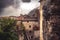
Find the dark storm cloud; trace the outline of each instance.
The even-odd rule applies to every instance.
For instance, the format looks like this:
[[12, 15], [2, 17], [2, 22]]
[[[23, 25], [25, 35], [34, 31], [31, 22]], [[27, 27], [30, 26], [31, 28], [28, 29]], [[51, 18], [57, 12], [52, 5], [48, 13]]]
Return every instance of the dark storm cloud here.
[[0, 7], [2, 8], [13, 4], [13, 0], [0, 0]]
[[[20, 14], [28, 14], [29, 11], [33, 10], [33, 8], [36, 8], [40, 4], [38, 2], [39, 0], [0, 0], [0, 16], [20, 16]], [[32, 6], [29, 8], [29, 6]], [[25, 7], [24, 5], [26, 5]], [[21, 12], [22, 9], [22, 12]], [[29, 10], [29, 11], [26, 10]], [[23, 1], [25, 1], [23, 2]], [[32, 7], [34, 7], [32, 8]], [[27, 3], [28, 2], [28, 3]], [[37, 6], [36, 6], [37, 5]], [[26, 7], [27, 7], [27, 8]], [[30, 10], [29, 9], [30, 9]], [[18, 13], [18, 14], [17, 14]]]
[[[15, 6], [18, 7], [16, 6], [18, 2], [17, 0], [0, 0], [0, 15], [1, 13], [5, 7], [11, 6]], [[14, 5], [14, 1], [15, 1], [16, 5]]]
[[13, 1], [15, 0], [0, 0], [0, 13], [4, 10], [2, 9], [8, 6], [13, 5]]
[[21, 0], [24, 2], [31, 2], [31, 0]]

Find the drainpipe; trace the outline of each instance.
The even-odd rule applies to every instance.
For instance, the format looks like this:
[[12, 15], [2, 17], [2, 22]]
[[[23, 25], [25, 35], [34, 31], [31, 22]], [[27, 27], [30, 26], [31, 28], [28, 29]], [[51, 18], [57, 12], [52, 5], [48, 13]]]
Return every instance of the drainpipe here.
[[44, 40], [43, 37], [43, 15], [42, 4], [40, 2], [40, 40]]
[[44, 40], [44, 39], [43, 35], [44, 37], [43, 32], [43, 7], [45, 3], [46, 0], [42, 0], [40, 3], [40, 19], [39, 17], [40, 22], [39, 20], [40, 26], [40, 40]]

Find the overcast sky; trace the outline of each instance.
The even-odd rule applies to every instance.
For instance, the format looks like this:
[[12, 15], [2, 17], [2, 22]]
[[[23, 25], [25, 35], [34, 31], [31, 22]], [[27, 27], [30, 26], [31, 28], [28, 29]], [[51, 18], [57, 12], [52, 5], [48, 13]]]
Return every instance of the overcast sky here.
[[[39, 7], [40, 5], [39, 1], [38, 3], [39, 0], [32, 0], [29, 2], [24, 2], [21, 0], [0, 0], [0, 16], [20, 16], [20, 14], [27, 14], [32, 10], [35, 8]], [[26, 1], [27, 1], [28, 0], [26, 0]]]

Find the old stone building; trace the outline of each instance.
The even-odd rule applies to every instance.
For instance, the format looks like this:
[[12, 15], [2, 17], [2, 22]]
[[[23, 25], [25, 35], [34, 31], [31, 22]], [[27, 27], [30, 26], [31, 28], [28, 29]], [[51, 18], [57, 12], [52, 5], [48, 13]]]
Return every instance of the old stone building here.
[[[18, 22], [16, 23], [17, 25], [18, 30], [22, 30], [21, 29], [21, 22], [23, 24], [25, 28], [26, 34], [27, 39], [25, 39], [26, 40], [28, 39], [29, 40], [39, 40], [39, 19], [38, 21], [39, 15], [39, 9], [35, 8], [37, 9], [32, 10], [28, 15], [23, 15], [15, 17], [16, 16], [10, 16], [13, 20], [13, 18]], [[19, 40], [22, 40], [25, 38], [24, 37], [23, 35], [23, 39], [21, 39], [20, 33], [19, 35]], [[19, 33], [21, 31], [17, 32]]]

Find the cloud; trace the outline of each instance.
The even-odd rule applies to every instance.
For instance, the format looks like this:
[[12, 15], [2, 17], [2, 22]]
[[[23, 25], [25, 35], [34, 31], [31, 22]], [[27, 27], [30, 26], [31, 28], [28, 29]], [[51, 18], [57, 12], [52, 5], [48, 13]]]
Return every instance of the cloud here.
[[10, 5], [13, 5], [13, 1], [15, 0], [0, 0], [0, 8], [2, 8], [6, 7]]
[[[13, 13], [16, 9], [18, 6], [19, 2], [16, 0], [0, 0], [0, 17], [1, 15], [5, 15], [9, 14], [10, 15], [9, 13]], [[13, 12], [13, 10], [14, 10], [14, 11]]]
[[31, 0], [21, 0], [24, 2], [31, 2]]
[[1, 13], [5, 7], [7, 7], [11, 5], [13, 5], [13, 0], [0, 0], [0, 15]]
[[35, 8], [39, 6], [39, 4], [40, 3], [36, 2], [36, 0], [32, 0], [35, 2], [31, 2], [33, 1], [31, 0], [32, 1], [28, 3], [20, 2], [22, 0], [0, 0], [0, 16], [20, 16], [20, 14], [27, 14], [28, 13]]

